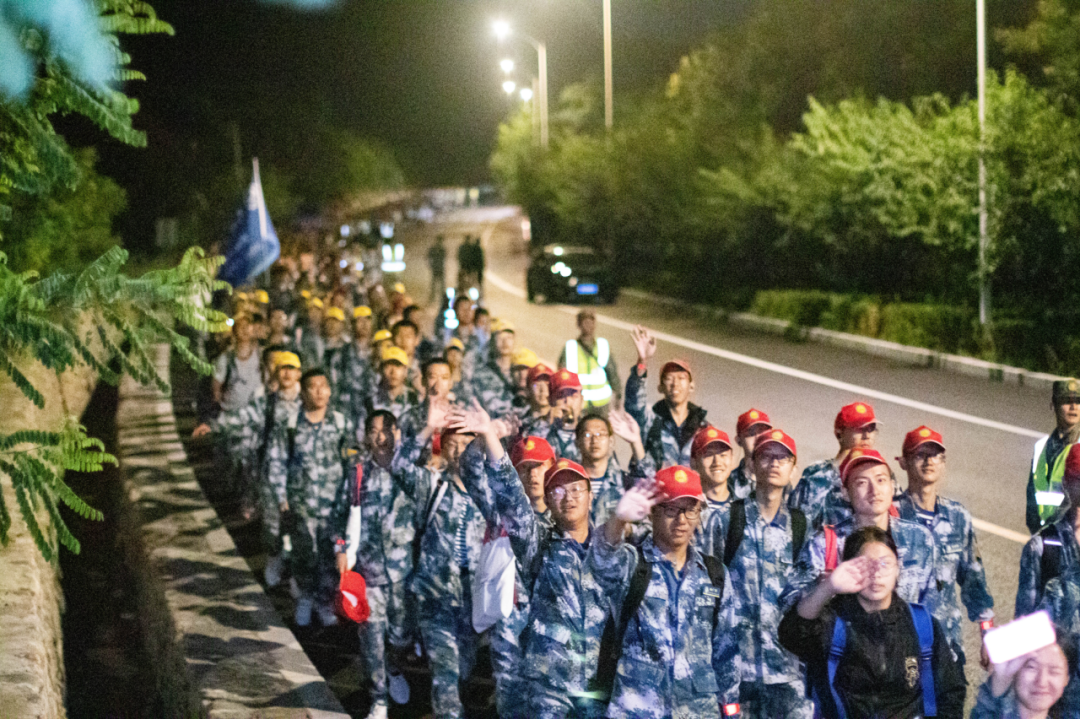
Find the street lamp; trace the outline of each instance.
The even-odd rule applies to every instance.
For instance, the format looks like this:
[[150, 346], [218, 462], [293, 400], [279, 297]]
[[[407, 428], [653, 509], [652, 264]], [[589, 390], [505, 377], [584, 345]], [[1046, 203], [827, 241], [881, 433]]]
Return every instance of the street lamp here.
[[988, 226], [987, 171], [985, 161], [986, 83], [986, 31], [985, 0], [977, 0], [977, 49], [978, 61], [977, 72], [979, 136], [978, 184], [979, 206], [979, 249], [978, 253], [979, 295], [979, 320], [982, 327], [986, 328], [990, 321], [990, 293], [987, 266], [987, 256], [989, 241]]
[[512, 80], [507, 80], [502, 83], [502, 87], [505, 92], [509, 95], [513, 94], [516, 88], [516, 83]]
[[611, 11], [611, 0], [603, 0], [604, 48], [605, 74], [605, 126], [609, 131], [613, 126], [613, 83], [612, 50]]
[[505, 74], [513, 72], [515, 65], [514, 60], [507, 58], [500, 61], [500, 67]]
[[523, 87], [520, 91], [520, 96], [522, 101], [527, 103], [531, 101], [533, 97], [533, 93], [532, 89], [527, 87]]
[[[539, 83], [538, 92], [539, 98], [540, 138], [541, 146], [546, 149], [548, 145], [548, 93], [547, 70], [547, 53], [545, 44], [521, 32], [515, 34], [530, 44], [536, 49], [538, 55]], [[509, 23], [504, 20], [496, 20], [493, 25], [493, 29], [497, 38], [501, 41], [514, 34]]]

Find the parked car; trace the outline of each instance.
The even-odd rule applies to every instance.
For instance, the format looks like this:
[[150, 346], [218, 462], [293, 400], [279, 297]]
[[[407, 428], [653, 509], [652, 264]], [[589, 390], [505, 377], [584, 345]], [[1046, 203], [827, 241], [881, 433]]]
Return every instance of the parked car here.
[[526, 281], [527, 296], [530, 302], [558, 302], [565, 303], [592, 302], [613, 303], [617, 297], [618, 290], [612, 265], [609, 259], [589, 246], [546, 245], [532, 256], [527, 272]]

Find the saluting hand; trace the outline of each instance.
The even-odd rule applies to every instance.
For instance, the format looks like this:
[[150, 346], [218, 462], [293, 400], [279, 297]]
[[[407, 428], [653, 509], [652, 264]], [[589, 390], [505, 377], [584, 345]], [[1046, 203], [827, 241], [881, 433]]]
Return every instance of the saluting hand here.
[[871, 559], [864, 557], [857, 557], [840, 563], [828, 578], [829, 585], [836, 594], [854, 594], [865, 588], [870, 582], [872, 575]]
[[638, 353], [638, 362], [642, 364], [646, 363], [656, 352], [656, 339], [650, 331], [642, 325], [637, 325], [631, 332], [632, 338]]
[[622, 522], [631, 523], [640, 521], [648, 517], [653, 507], [664, 499], [664, 495], [658, 488], [653, 478], [646, 478], [639, 481], [636, 485], [626, 492], [619, 501], [614, 514]]

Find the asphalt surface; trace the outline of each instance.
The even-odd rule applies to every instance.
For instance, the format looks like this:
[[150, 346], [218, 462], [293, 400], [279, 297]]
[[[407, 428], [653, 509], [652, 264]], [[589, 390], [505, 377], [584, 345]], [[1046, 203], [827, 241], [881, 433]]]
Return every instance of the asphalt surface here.
[[[948, 472], [943, 494], [963, 503], [979, 521], [978, 537], [999, 624], [1012, 618], [1021, 548], [1027, 533], [1024, 523], [1025, 486], [1034, 440], [1055, 426], [1048, 391], [981, 380], [934, 369], [918, 368], [822, 345], [795, 342], [700, 319], [671, 306], [651, 301], [638, 293], [623, 293], [616, 304], [597, 307], [600, 334], [609, 340], [623, 380], [637, 356], [628, 329], [639, 322], [663, 334], [651, 368], [654, 376], [666, 358], [689, 359], [696, 388], [691, 400], [707, 409], [710, 421], [733, 435], [736, 417], [751, 407], [763, 410], [797, 441], [800, 467], [834, 456], [838, 447], [831, 427], [839, 407], [858, 400], [871, 402], [882, 426], [877, 446], [888, 459], [899, 454], [904, 433], [924, 423], [943, 433], [948, 449]], [[576, 336], [575, 307], [528, 304], [523, 288], [527, 259], [520, 218], [512, 208], [476, 208], [439, 215], [432, 224], [404, 229], [399, 236], [406, 245], [407, 270], [401, 278], [419, 302], [428, 296], [427, 245], [436, 234], [445, 235], [450, 259], [465, 233], [483, 236], [487, 262], [483, 302], [494, 316], [510, 320], [516, 326], [518, 342], [553, 363], [566, 340]], [[976, 661], [968, 661], [969, 703], [984, 676]], [[969, 658], [979, 657], [976, 625], [968, 624], [964, 644]], [[448, 283], [457, 275], [452, 258], [447, 267]], [[907, 482], [894, 461], [893, 466], [902, 485]], [[653, 386], [649, 402], [660, 398]]]

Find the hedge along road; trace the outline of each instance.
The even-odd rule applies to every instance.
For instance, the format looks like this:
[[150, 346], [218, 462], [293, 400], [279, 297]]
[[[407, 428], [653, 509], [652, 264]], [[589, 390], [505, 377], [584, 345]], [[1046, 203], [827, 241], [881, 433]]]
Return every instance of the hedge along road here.
[[[977, 531], [999, 622], [1012, 618], [1020, 551], [1027, 536], [1024, 524], [1024, 492], [1034, 440], [1054, 426], [1048, 390], [995, 383], [933, 369], [918, 368], [825, 345], [795, 342], [703, 320], [685, 311], [625, 295], [615, 305], [598, 308], [599, 333], [609, 339], [622, 379], [637, 357], [628, 330], [637, 322], [647, 325], [657, 334], [659, 345], [648, 382], [650, 403], [658, 398], [656, 374], [665, 358], [686, 357], [694, 368], [695, 390], [692, 400], [708, 409], [710, 421], [733, 434], [736, 416], [752, 406], [765, 411], [798, 442], [800, 468], [835, 455], [837, 448], [831, 425], [840, 406], [861, 399], [873, 403], [881, 425], [877, 447], [890, 459], [898, 455], [904, 433], [924, 423], [943, 433], [948, 447], [948, 472], [943, 494], [962, 502], [978, 520]], [[505, 209], [466, 210], [439, 218], [429, 234], [446, 233], [451, 257], [461, 233], [481, 234], [487, 251], [486, 302], [492, 314], [514, 322], [519, 342], [551, 360], [557, 358], [565, 341], [576, 335], [573, 307], [531, 305], [525, 300], [524, 273], [527, 261], [520, 220]], [[968, 657], [977, 657], [978, 636], [969, 622], [965, 639]], [[973, 695], [983, 675], [972, 661], [967, 672]], [[895, 461], [891, 464], [902, 488], [907, 482]], [[410, 247], [410, 255], [420, 258], [422, 250]]]

